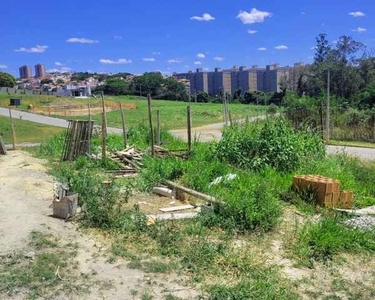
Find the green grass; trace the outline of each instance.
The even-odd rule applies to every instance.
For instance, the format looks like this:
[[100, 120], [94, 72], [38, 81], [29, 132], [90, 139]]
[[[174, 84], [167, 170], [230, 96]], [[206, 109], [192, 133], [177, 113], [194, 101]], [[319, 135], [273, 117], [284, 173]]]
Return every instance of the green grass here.
[[345, 146], [355, 147], [366, 148], [370, 148], [374, 149], [375, 147], [375, 143], [370, 142], [358, 141], [339, 141], [331, 140], [327, 143], [330, 145]]
[[324, 261], [331, 260], [333, 256], [343, 252], [352, 252], [357, 253], [361, 251], [375, 252], [375, 230], [364, 230], [348, 228], [342, 223], [343, 219], [332, 217], [327, 217], [316, 223], [306, 223], [301, 230], [297, 231], [297, 236], [296, 241], [292, 248], [294, 254], [301, 264], [309, 267], [313, 266], [314, 261]]
[[[16, 134], [16, 143], [28, 142], [32, 143], [37, 142], [43, 142], [48, 140], [54, 136], [63, 132], [65, 132], [63, 128], [56, 127], [45, 125], [23, 120], [13, 118], [13, 122]], [[3, 138], [5, 143], [12, 143], [12, 134], [11, 134], [9, 118], [7, 117], [0, 116], [0, 134]]]

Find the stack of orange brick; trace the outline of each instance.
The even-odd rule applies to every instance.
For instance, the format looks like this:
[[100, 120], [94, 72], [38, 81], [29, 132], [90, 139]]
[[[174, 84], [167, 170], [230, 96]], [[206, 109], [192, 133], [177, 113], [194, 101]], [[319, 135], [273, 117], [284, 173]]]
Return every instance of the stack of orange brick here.
[[346, 208], [351, 208], [353, 204], [353, 191], [340, 191], [340, 181], [325, 177], [317, 175], [301, 175], [293, 177], [293, 190], [299, 193], [304, 192], [309, 192], [313, 194], [318, 204], [328, 207]]

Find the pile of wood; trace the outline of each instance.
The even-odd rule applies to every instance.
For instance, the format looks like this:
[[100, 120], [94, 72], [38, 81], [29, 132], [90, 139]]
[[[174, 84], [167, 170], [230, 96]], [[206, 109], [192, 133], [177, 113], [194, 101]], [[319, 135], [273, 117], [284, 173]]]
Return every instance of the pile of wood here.
[[340, 191], [340, 181], [325, 177], [317, 175], [300, 175], [298, 176], [294, 176], [293, 181], [293, 189], [298, 193], [312, 193], [318, 204], [327, 207], [343, 208], [344, 209], [351, 208], [353, 205], [353, 191]]
[[121, 169], [115, 170], [110, 170], [106, 172], [116, 175], [123, 175], [127, 177], [132, 177], [129, 175], [138, 173], [142, 166], [143, 166], [141, 161], [143, 153], [138, 150], [136, 150], [134, 146], [130, 146], [124, 150], [111, 152], [110, 159], [121, 165]]
[[63, 161], [71, 161], [75, 160], [79, 156], [84, 155], [90, 152], [90, 141], [92, 136], [93, 128], [94, 123], [89, 121], [83, 121], [69, 120], [68, 128], [61, 159]]
[[0, 155], [6, 155], [7, 153], [5, 146], [5, 145], [1, 136], [0, 137]]
[[174, 156], [175, 157], [186, 158], [187, 156], [187, 154], [185, 150], [169, 150], [160, 146], [156, 145], [154, 146], [155, 156], [158, 157], [162, 158], [166, 157], [170, 157]]

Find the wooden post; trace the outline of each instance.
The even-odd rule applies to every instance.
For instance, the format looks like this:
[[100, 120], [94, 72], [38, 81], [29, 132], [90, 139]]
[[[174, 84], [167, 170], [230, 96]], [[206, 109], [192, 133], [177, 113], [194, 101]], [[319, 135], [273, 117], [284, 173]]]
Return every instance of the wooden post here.
[[161, 132], [160, 115], [160, 110], [157, 110], [157, 131], [156, 135], [157, 145], [160, 146], [161, 142]]
[[120, 111], [122, 123], [123, 134], [124, 148], [126, 148], [127, 144], [127, 137], [125, 121], [124, 113], [122, 108], [122, 104], [120, 100], [119, 105], [120, 103]]
[[225, 98], [224, 89], [222, 92], [222, 100], [223, 114], [223, 122], [224, 124], [226, 120], [225, 117]]
[[106, 112], [103, 92], [101, 93], [102, 105], [102, 159], [105, 159], [106, 157], [106, 141], [107, 129]]
[[153, 130], [152, 117], [151, 102], [151, 98], [150, 94], [147, 94], [148, 112], [149, 121], [150, 129], [150, 136], [151, 150], [151, 154], [153, 157], [155, 153], [154, 144], [154, 137]]
[[232, 111], [228, 110], [229, 121], [229, 125], [232, 126], [233, 125], [232, 120], [231, 112]]
[[88, 153], [91, 154], [91, 130], [92, 132], [91, 125], [91, 99], [89, 96], [88, 101], [88, 115], [89, 123], [88, 128], [89, 132], [88, 141]]
[[10, 123], [10, 124], [12, 135], [12, 140], [13, 150], [16, 150], [16, 135], [13, 123], [12, 115], [10, 107], [9, 109]]
[[188, 144], [188, 152], [190, 155], [192, 148], [192, 134], [191, 129], [192, 131], [191, 124], [191, 110], [190, 106], [187, 106], [187, 126]]

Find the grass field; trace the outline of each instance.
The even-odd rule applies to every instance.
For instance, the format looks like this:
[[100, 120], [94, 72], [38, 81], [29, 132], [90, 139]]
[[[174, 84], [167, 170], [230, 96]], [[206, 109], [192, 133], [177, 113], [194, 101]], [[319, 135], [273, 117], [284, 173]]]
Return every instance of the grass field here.
[[[14, 119], [13, 122], [15, 128], [16, 134], [16, 139], [17, 143], [28, 142], [32, 143], [37, 142], [41, 142], [45, 141], [49, 139], [55, 135], [61, 133], [65, 129], [56, 127], [44, 125], [18, 119]], [[0, 134], [3, 138], [5, 143], [11, 143], [12, 141], [10, 126], [9, 118], [7, 117], [0, 116]]]
[[[153, 100], [152, 104], [154, 121], [156, 121], [156, 110], [160, 110], [161, 118], [161, 125], [163, 129], [181, 129], [186, 127], [186, 102], [157, 100]], [[223, 121], [222, 104], [206, 103], [192, 103], [192, 118], [193, 126], [195, 127]], [[145, 99], [135, 96], [120, 96], [116, 97], [106, 96], [105, 101], [121, 101], [127, 103], [135, 103], [138, 109], [132, 110], [126, 110], [125, 115], [127, 126], [135, 126], [144, 123], [148, 123], [147, 106]], [[10, 97], [21, 97], [21, 106], [17, 109], [26, 110], [29, 104], [33, 104], [34, 107], [47, 106], [57, 99], [62, 100], [67, 100], [79, 104], [84, 104], [88, 101], [83, 99], [57, 98], [53, 96], [25, 95], [14, 95], [0, 94], [0, 106], [4, 107], [8, 106]], [[263, 114], [265, 111], [265, 107], [261, 106], [234, 104], [230, 104], [229, 108], [231, 112], [232, 119], [238, 119]], [[113, 111], [107, 113], [108, 125], [114, 127], [121, 127], [121, 117], [119, 111]], [[92, 117], [99, 124], [101, 120], [101, 114]], [[98, 99], [91, 98], [92, 105], [98, 104]], [[75, 117], [81, 119], [86, 119], [86, 117]]]

